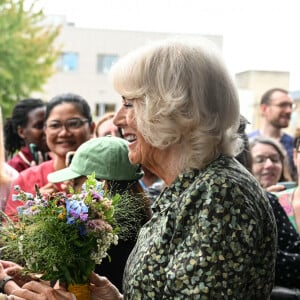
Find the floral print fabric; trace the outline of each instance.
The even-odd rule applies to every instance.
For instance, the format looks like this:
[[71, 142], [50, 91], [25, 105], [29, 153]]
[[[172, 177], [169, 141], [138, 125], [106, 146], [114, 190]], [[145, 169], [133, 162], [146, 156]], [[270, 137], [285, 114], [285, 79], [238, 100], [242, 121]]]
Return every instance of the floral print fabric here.
[[124, 273], [123, 288], [125, 299], [262, 299], [268, 299], [273, 285], [276, 250], [276, 227], [272, 210], [259, 185], [252, 175], [235, 160], [226, 156], [221, 156], [202, 170], [192, 170], [179, 176], [171, 186], [165, 189], [155, 202], [153, 206], [153, 217], [142, 229], [135, 247], [130, 256]]

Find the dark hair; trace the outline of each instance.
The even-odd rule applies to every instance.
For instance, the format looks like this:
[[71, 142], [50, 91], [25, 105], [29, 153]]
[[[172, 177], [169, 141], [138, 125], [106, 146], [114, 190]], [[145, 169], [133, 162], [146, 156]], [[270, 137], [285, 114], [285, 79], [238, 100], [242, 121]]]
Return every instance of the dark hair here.
[[89, 104], [88, 103], [84, 98], [76, 94], [70, 93], [63, 93], [65, 94], [60, 94], [52, 98], [47, 104], [46, 109], [45, 120], [47, 120], [53, 108], [59, 105], [64, 103], [68, 103], [72, 104], [77, 107], [84, 117], [88, 119], [89, 124], [93, 123], [92, 122], [92, 117]]
[[287, 94], [288, 94], [288, 91], [284, 89], [280, 88], [273, 88], [269, 90], [264, 93], [261, 98], [260, 104], [270, 104], [270, 100], [273, 94], [273, 93], [277, 92], [281, 92]]
[[28, 116], [30, 112], [38, 108], [46, 106], [45, 104], [41, 99], [29, 98], [28, 99], [24, 99], [17, 103], [14, 108], [11, 117], [6, 119], [4, 126], [5, 137], [4, 142], [5, 144], [5, 148], [9, 155], [14, 154], [15, 151], [21, 149], [25, 144], [24, 140], [18, 135], [18, 127], [26, 127], [28, 120]]

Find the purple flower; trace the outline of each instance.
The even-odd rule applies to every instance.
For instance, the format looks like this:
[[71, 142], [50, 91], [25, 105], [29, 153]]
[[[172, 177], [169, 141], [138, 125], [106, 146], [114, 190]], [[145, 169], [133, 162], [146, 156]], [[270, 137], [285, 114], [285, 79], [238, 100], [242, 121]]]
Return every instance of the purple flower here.
[[86, 213], [82, 213], [80, 216], [80, 220], [84, 222], [86, 222], [88, 219], [88, 214]]
[[35, 205], [35, 201], [31, 200], [27, 200], [24, 206], [25, 207], [29, 207]]
[[91, 193], [92, 199], [98, 201], [96, 202], [100, 202], [103, 198], [103, 194], [100, 193], [95, 191], [92, 191]]
[[[72, 224], [75, 223], [76, 220], [79, 219], [82, 221], [86, 218], [87, 221], [88, 215], [88, 206], [83, 202], [85, 201], [79, 200], [67, 199], [66, 203], [67, 217], [67, 222], [68, 224]], [[82, 215], [82, 219], [81, 217]]]

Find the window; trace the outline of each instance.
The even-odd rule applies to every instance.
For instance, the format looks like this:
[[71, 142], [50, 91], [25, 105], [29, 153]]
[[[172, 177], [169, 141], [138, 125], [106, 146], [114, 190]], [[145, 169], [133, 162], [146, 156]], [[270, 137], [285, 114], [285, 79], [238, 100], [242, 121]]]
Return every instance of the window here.
[[116, 107], [115, 104], [109, 103], [97, 103], [95, 109], [95, 115], [97, 116], [101, 116], [105, 114], [106, 112], [110, 112], [115, 111]]
[[107, 74], [110, 70], [113, 64], [117, 61], [118, 57], [118, 55], [114, 55], [98, 54], [97, 59], [97, 72], [103, 74]]
[[57, 62], [57, 66], [58, 70], [60, 70], [64, 72], [75, 71], [78, 69], [78, 54], [74, 52], [64, 52], [66, 53], [61, 53], [61, 55], [59, 57]]

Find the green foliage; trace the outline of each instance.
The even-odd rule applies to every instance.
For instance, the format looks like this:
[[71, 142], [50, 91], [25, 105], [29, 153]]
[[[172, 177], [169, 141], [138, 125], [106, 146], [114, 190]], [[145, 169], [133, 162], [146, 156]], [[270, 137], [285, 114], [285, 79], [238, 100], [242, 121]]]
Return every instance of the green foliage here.
[[106, 197], [102, 183], [95, 181], [95, 174], [88, 176], [88, 188], [77, 194], [67, 194], [59, 192], [49, 195], [41, 195], [34, 198], [27, 193], [28, 199], [24, 199], [25, 193], [20, 190], [20, 199], [24, 200], [24, 205], [19, 207], [18, 221], [14, 223], [0, 210], [0, 214], [6, 221], [0, 229], [1, 258], [14, 261], [24, 266], [24, 270], [31, 273], [40, 274], [44, 280], [59, 280], [67, 284], [81, 284], [86, 283], [97, 262], [101, 263], [103, 257], [107, 256], [107, 251], [112, 243], [116, 244], [118, 239], [116, 224], [113, 215], [114, 208], [111, 199]]
[[24, 8], [24, 0], [0, 0], [0, 97], [0, 101], [2, 108], [4, 117], [8, 116], [16, 102], [30, 95], [34, 91], [40, 91], [43, 85], [49, 77], [53, 74], [54, 70], [53, 66], [58, 56], [58, 49], [55, 48], [54, 41], [58, 35], [60, 28], [48, 25], [45, 23], [46, 18], [42, 10], [37, 11], [35, 7], [37, 0], [33, 0], [31, 6], [27, 9]]
[[69, 194], [60, 192], [49, 195], [41, 195], [36, 187], [36, 197], [23, 191], [18, 186], [14, 186], [18, 192], [17, 199], [23, 201], [24, 205], [18, 208], [18, 222], [12, 222], [0, 209], [0, 216], [5, 221], [0, 229], [0, 253], [2, 259], [11, 260], [18, 263], [24, 267], [25, 272], [41, 274], [44, 280], [54, 280], [58, 279], [68, 284], [75, 284], [87, 282], [89, 275], [95, 269], [95, 264], [99, 264], [106, 255], [111, 243], [116, 244], [118, 239], [125, 241], [129, 239], [135, 239], [145, 218], [145, 206], [143, 197], [126, 191], [121, 195], [117, 193], [113, 194], [109, 191], [104, 189], [104, 183], [96, 180], [95, 173], [88, 176], [81, 192], [77, 194], [73, 191]]

